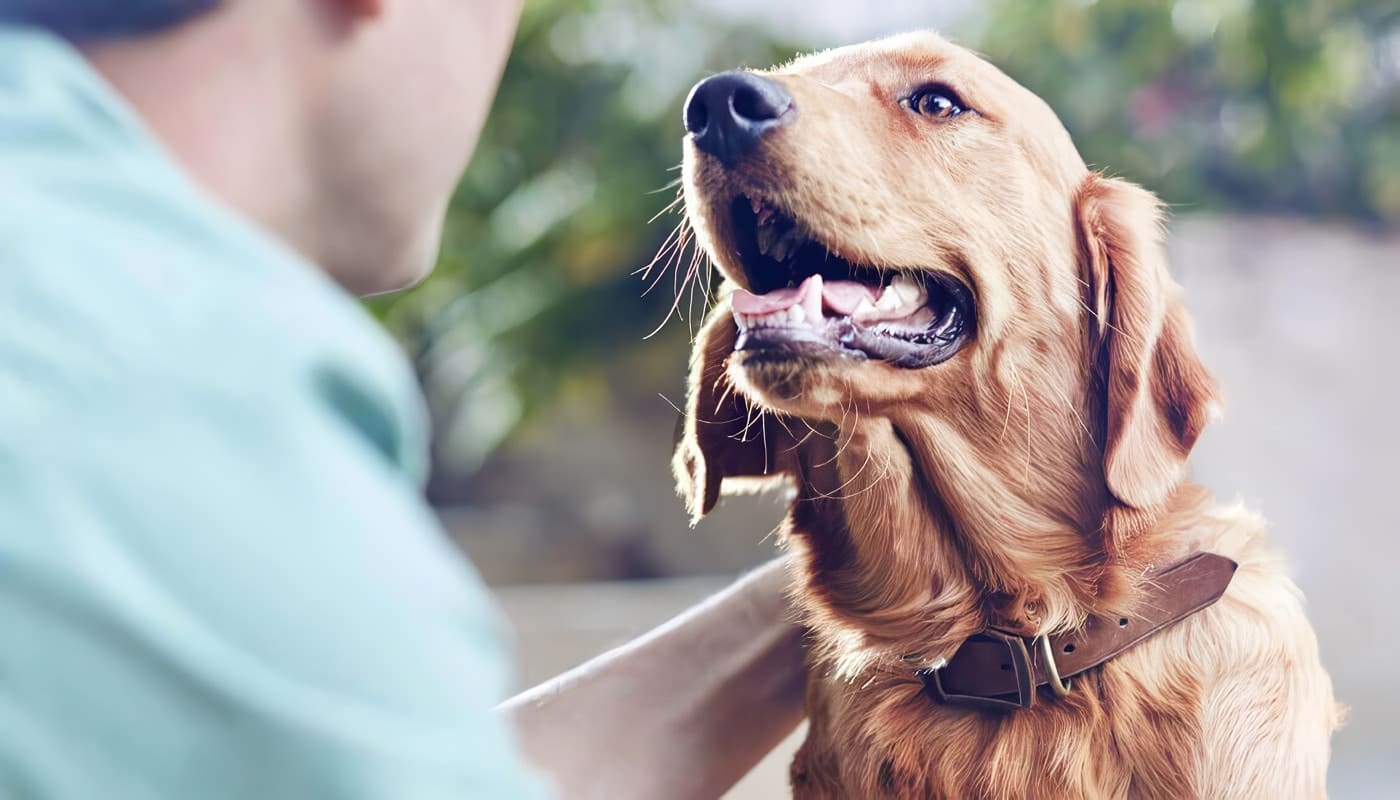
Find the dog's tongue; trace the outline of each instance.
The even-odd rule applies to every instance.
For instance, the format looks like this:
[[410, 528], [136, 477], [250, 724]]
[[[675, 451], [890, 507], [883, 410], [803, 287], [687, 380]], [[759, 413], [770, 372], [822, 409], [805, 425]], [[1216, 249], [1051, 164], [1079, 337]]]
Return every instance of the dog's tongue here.
[[740, 313], [760, 315], [787, 309], [797, 304], [809, 290], [809, 285], [814, 279], [820, 282], [820, 276], [813, 276], [798, 287], [792, 287], [775, 290], [761, 295], [752, 293], [742, 288], [736, 289], [731, 299], [732, 310]]
[[834, 281], [825, 285], [823, 292], [823, 300], [825, 306], [838, 314], [848, 316], [854, 314], [863, 300], [867, 300], [871, 304], [875, 304], [881, 289], [863, 283], [852, 281]]
[[801, 305], [806, 313], [808, 319], [820, 319], [823, 307], [841, 315], [851, 315], [859, 308], [863, 299], [873, 305], [878, 298], [879, 288], [855, 281], [840, 281], [824, 282], [820, 274], [807, 278], [799, 287], [778, 289], [759, 296], [743, 289], [736, 289], [731, 299], [731, 306], [734, 312], [749, 315], [764, 315]]

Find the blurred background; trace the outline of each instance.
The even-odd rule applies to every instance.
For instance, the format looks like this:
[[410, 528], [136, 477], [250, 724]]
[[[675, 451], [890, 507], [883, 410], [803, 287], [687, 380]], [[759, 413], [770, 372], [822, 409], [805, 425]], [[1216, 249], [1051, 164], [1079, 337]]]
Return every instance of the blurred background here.
[[[371, 305], [413, 356], [437, 426], [430, 494], [449, 530], [500, 594], [518, 632], [523, 684], [543, 679], [658, 622], [774, 553], [770, 533], [784, 511], [776, 499], [734, 499], [693, 532], [671, 487], [669, 455], [692, 327], [704, 309], [706, 287], [680, 296], [670, 270], [639, 276], [674, 229], [681, 100], [705, 74], [739, 66], [766, 66], [802, 52], [916, 28], [934, 28], [977, 49], [1052, 104], [1092, 164], [1149, 186], [1173, 206], [1173, 268], [1187, 288], [1204, 355], [1223, 385], [1228, 415], [1199, 446], [1195, 475], [1228, 501], [1237, 496], [1266, 513], [1303, 589], [1341, 699], [1352, 707], [1351, 723], [1335, 740], [1334, 797], [1400, 797], [1400, 697], [1391, 678], [1400, 670], [1400, 629], [1386, 605], [1397, 559], [1395, 485], [1400, 476], [1400, 381], [1395, 376], [1400, 294], [1400, 5], [1393, 0], [923, 0], [863, 4], [798, 0], [530, 0], [482, 147], [456, 196], [441, 265], [424, 287]], [[731, 797], [773, 797], [784, 793], [787, 749], [759, 768]]]

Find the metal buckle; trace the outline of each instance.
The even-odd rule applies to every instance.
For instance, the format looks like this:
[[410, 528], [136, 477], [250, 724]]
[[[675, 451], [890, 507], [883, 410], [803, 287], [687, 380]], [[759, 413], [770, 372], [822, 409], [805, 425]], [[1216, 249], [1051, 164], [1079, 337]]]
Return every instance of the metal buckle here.
[[926, 689], [940, 702], [962, 704], [999, 709], [1029, 709], [1034, 705], [1035, 697], [1034, 671], [1029, 651], [1022, 636], [987, 627], [977, 635], [1006, 644], [1017, 685], [1017, 698], [1013, 700], [996, 697], [988, 697], [947, 693], [942, 685], [940, 675], [942, 667], [929, 669], [920, 673]]
[[1061, 679], [1058, 668], [1048, 636], [1042, 634], [1035, 639], [1039, 645], [1049, 688], [1058, 697], [1062, 698], [1067, 696], [1072, 686], [1072, 679], [1066, 680]]

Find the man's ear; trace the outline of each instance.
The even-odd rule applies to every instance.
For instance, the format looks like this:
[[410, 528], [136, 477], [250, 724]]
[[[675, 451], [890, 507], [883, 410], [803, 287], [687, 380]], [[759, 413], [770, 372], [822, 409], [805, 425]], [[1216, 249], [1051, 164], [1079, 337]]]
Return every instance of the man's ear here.
[[[726, 300], [716, 306], [699, 332], [692, 351], [686, 407], [679, 424], [673, 467], [679, 493], [685, 501], [693, 525], [715, 506], [726, 479], [731, 479], [726, 490], [760, 490], [768, 479], [779, 478], [791, 471], [795, 441], [769, 412], [757, 409], [733, 386], [726, 373], [728, 360], [733, 353], [738, 333]], [[750, 479], [735, 485], [737, 479]]]
[[1109, 491], [1124, 505], [1146, 510], [1163, 502], [1184, 477], [1186, 460], [1205, 424], [1218, 413], [1217, 389], [1195, 350], [1191, 325], [1181, 298], [1181, 289], [1168, 274], [1161, 203], [1149, 192], [1129, 182], [1091, 174], [1081, 187], [1076, 204], [1080, 249], [1086, 268], [1087, 303], [1097, 319], [1091, 320], [1090, 352], [1095, 360], [1105, 394], [1102, 405], [1105, 421], [1104, 473]]

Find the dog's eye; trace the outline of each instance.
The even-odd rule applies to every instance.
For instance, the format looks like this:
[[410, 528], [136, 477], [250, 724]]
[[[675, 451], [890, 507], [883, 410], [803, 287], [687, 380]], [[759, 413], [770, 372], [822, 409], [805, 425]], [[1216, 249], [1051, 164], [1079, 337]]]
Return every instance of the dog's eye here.
[[952, 92], [942, 87], [930, 87], [916, 92], [899, 102], [905, 108], [923, 116], [941, 119], [953, 118], [965, 112], [960, 102]]

